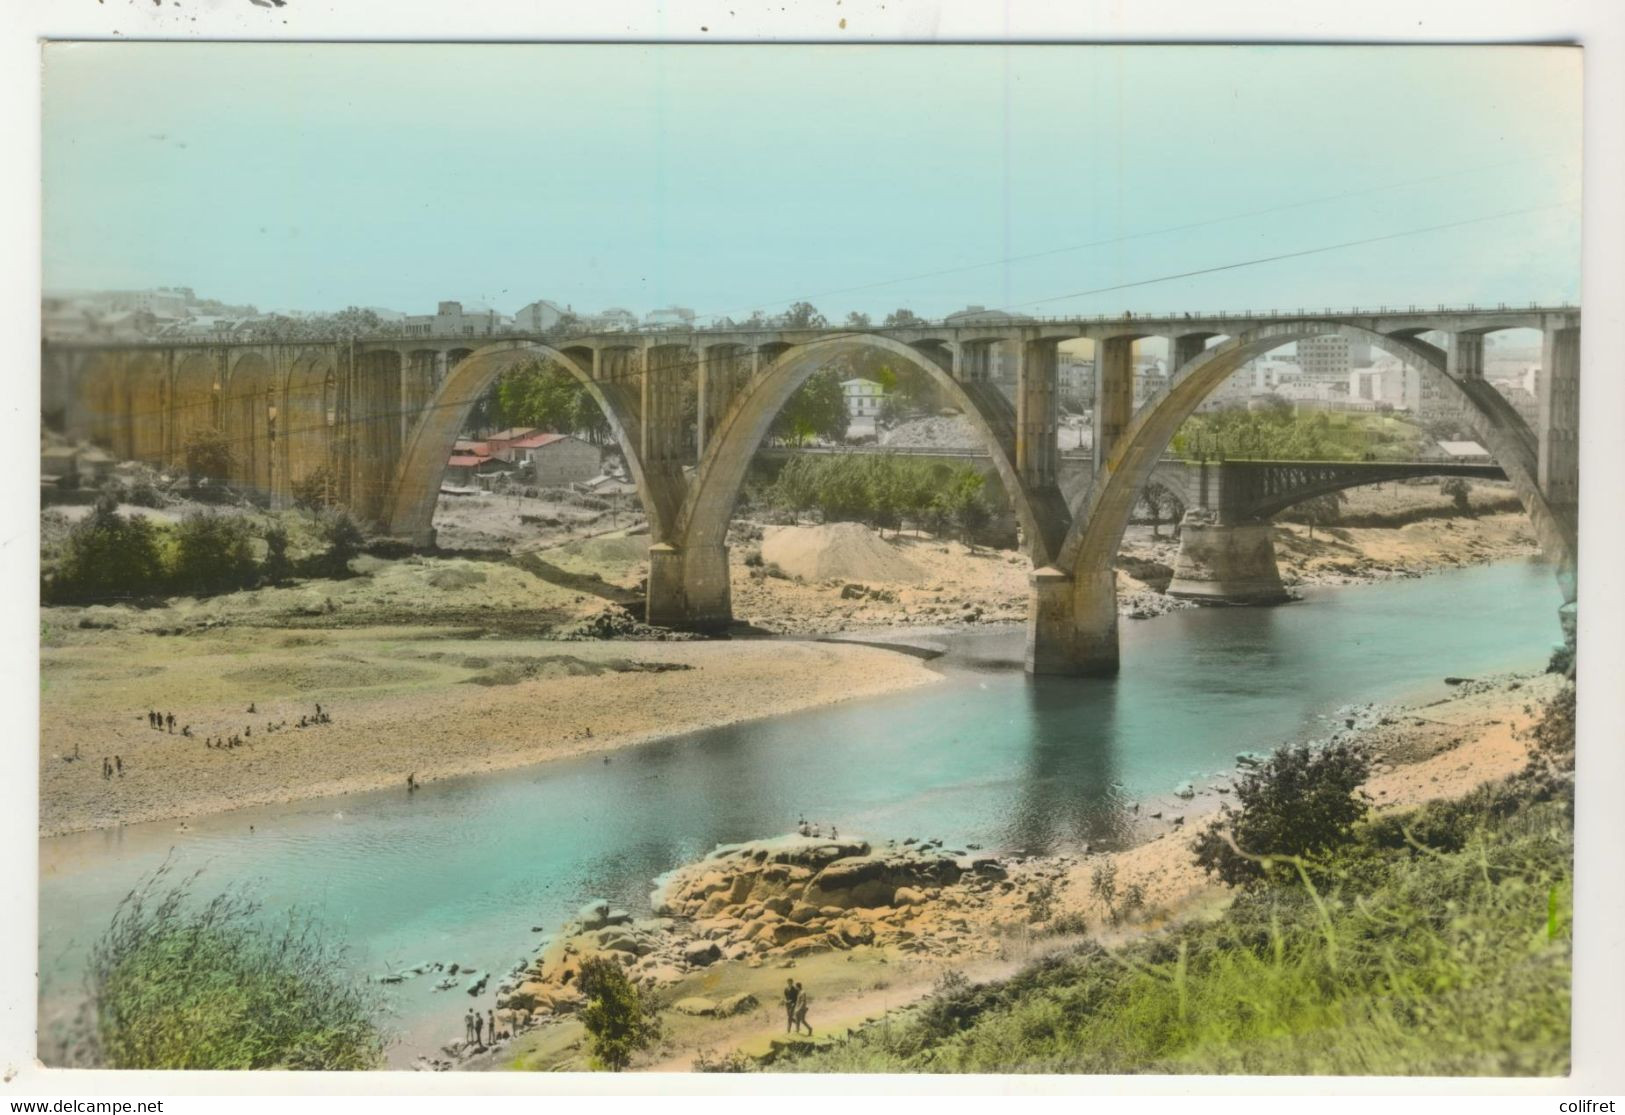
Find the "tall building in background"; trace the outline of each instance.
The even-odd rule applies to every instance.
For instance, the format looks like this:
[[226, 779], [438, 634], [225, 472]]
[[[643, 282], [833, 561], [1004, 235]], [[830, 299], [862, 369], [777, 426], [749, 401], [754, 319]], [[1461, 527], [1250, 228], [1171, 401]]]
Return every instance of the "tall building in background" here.
[[1351, 365], [1351, 347], [1348, 337], [1333, 334], [1310, 338], [1297, 343], [1298, 364], [1303, 378], [1313, 383], [1347, 384]]

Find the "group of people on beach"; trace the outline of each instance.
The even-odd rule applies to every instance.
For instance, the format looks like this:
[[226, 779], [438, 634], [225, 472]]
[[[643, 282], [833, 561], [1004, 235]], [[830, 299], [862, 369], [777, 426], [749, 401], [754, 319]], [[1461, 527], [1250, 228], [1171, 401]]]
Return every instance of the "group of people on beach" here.
[[788, 979], [783, 994], [783, 1000], [786, 1012], [786, 1032], [800, 1033], [803, 1026], [808, 1036], [813, 1035], [813, 1029], [806, 1020], [810, 999], [802, 985], [792, 977]]
[[[823, 838], [824, 834], [820, 825], [807, 822], [804, 816], [798, 821], [797, 832], [804, 837]], [[838, 839], [838, 829], [836, 825], [830, 824], [828, 834], [828, 839]]]
[[483, 1049], [488, 1041], [493, 1043], [498, 1040], [511, 1037], [511, 1033], [507, 1031], [499, 1033], [494, 1010], [489, 1009], [483, 1017], [476, 1008], [470, 1008], [465, 1015], [465, 1041]]
[[121, 756], [115, 755], [110, 757], [104, 757], [102, 764], [102, 773], [104, 780], [111, 780], [115, 775], [120, 778], [124, 777], [124, 767]]

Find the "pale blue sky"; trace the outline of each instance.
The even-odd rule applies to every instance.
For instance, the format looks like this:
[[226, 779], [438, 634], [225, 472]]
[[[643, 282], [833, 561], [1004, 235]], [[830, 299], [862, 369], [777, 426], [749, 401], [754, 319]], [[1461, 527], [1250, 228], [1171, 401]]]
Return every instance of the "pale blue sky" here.
[[[806, 296], [832, 317], [908, 306], [930, 316], [974, 303], [1050, 313], [1578, 299], [1581, 61], [1578, 50], [1553, 48], [390, 46], [98, 43], [46, 47], [44, 137], [46, 290], [188, 284], [205, 296], [308, 311], [367, 304], [425, 313], [441, 298], [486, 303], [506, 313], [544, 296], [582, 310], [675, 304], [738, 316]], [[1071, 299], [1070, 293], [1524, 209], [1536, 212], [1274, 263]]]

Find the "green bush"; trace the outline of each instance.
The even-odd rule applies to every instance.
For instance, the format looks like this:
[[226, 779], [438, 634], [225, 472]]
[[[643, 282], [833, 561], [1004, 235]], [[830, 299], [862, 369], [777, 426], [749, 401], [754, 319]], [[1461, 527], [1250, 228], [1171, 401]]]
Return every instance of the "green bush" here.
[[645, 1004], [617, 961], [601, 955], [586, 958], [582, 963], [579, 986], [587, 1001], [579, 1016], [588, 1036], [593, 1067], [618, 1072], [625, 1068], [635, 1052], [646, 1047], [659, 1036], [660, 1029], [658, 1017]]
[[1195, 842], [1197, 864], [1231, 886], [1257, 881], [1271, 872], [1270, 857], [1290, 858], [1320, 855], [1351, 841], [1354, 826], [1367, 812], [1367, 802], [1360, 788], [1370, 773], [1370, 760], [1359, 748], [1342, 744], [1318, 748], [1301, 745], [1283, 748], [1239, 776], [1234, 787], [1239, 810], [1227, 805]]
[[292, 482], [291, 493], [295, 506], [312, 511], [321, 511], [333, 506], [336, 501], [337, 486], [331, 469], [324, 463], [313, 469], [304, 476]]
[[170, 581], [174, 590], [183, 594], [202, 595], [234, 591], [252, 585], [258, 576], [248, 522], [239, 516], [205, 511], [187, 514], [175, 529], [170, 566]]
[[213, 428], [203, 428], [193, 432], [184, 445], [183, 452], [189, 487], [196, 488], [203, 482], [224, 483], [231, 473], [233, 457], [229, 443], [223, 433]]
[[265, 530], [264, 539], [267, 549], [266, 557], [261, 566], [261, 576], [266, 583], [273, 585], [285, 584], [294, 572], [293, 564], [288, 555], [289, 538], [286, 530], [281, 525], [272, 525]]
[[46, 584], [45, 598], [51, 603], [80, 603], [145, 597], [161, 592], [165, 578], [159, 551], [158, 532], [146, 518], [121, 516], [115, 498], [105, 493], [95, 504], [91, 514], [70, 529], [63, 561]]
[[295, 912], [275, 920], [265, 919], [257, 902], [240, 892], [226, 892], [200, 905], [191, 900], [195, 876], [166, 889], [163, 869], [126, 894], [106, 930], [93, 946], [88, 977], [96, 1048], [106, 1067], [148, 1069], [278, 1069], [349, 1070], [378, 1067], [388, 1039], [380, 1023], [381, 1003], [365, 985], [345, 976], [344, 952], [312, 918]]
[[969, 465], [947, 465], [889, 453], [850, 454], [796, 456], [785, 463], [767, 496], [773, 506], [797, 513], [815, 510], [825, 522], [856, 521], [883, 529], [900, 529], [904, 524], [938, 533], [951, 523], [970, 535], [983, 529], [991, 517], [983, 474]]
[[360, 526], [347, 510], [341, 508], [322, 513], [318, 521], [318, 531], [326, 546], [323, 551], [308, 558], [301, 564], [301, 571], [312, 576], [343, 578], [353, 574], [348, 564], [362, 552], [366, 538]]

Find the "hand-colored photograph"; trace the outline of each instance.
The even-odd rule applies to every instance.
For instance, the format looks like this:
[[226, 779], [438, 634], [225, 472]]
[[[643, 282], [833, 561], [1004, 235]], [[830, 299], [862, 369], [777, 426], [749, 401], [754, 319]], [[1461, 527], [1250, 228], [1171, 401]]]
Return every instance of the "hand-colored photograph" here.
[[40, 415], [38, 1058], [53, 1068], [527, 1072], [1559, 1077], [1570, 1072], [1581, 311], [1582, 50], [1563, 46], [391, 44], [83, 41], [43, 45]]

